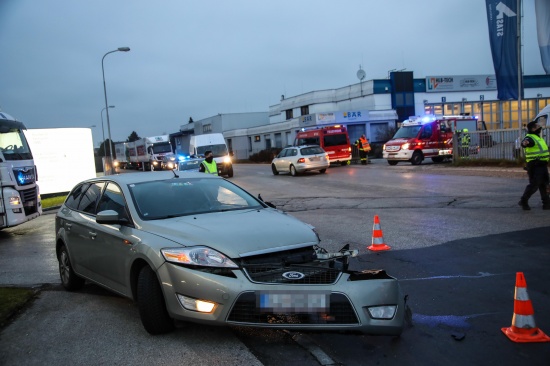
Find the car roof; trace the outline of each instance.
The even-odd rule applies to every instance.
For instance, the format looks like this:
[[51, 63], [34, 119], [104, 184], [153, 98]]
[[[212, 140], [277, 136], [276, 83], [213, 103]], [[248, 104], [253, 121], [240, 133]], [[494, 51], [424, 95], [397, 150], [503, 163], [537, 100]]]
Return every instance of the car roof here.
[[[87, 182], [94, 182], [106, 180], [111, 180], [121, 185], [125, 185], [135, 183], [139, 183], [153, 181], [167, 180], [173, 178], [175, 178], [179, 171], [165, 170], [167, 171], [151, 171], [117, 174], [94, 178], [84, 181]], [[194, 172], [185, 173], [185, 178], [204, 178], [219, 179], [219, 177], [209, 174]]]
[[310, 147], [317, 147], [322, 148], [318, 145], [313, 145], [309, 144], [311, 145], [306, 145], [292, 146], [287, 148], [298, 148], [298, 149]]

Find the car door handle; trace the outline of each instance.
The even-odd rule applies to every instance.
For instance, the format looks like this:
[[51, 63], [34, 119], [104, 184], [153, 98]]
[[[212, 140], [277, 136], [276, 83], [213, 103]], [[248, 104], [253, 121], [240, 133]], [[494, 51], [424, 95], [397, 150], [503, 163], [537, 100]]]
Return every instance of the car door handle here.
[[96, 237], [97, 235], [97, 234], [96, 232], [89, 232], [89, 234], [93, 241]]
[[65, 223], [65, 226], [67, 230], [71, 230], [72, 226], [73, 225], [69, 223]]

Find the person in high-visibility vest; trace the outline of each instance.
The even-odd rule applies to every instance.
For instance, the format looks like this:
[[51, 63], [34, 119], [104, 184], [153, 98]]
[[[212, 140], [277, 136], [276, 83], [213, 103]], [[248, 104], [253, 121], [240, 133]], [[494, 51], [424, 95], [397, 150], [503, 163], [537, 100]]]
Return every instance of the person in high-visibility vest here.
[[544, 210], [550, 210], [550, 199], [548, 189], [550, 182], [550, 178], [548, 170], [548, 163], [550, 159], [550, 154], [549, 149], [544, 139], [540, 137], [542, 129], [538, 122], [534, 121], [527, 124], [528, 133], [523, 140], [521, 144], [525, 151], [526, 167], [529, 179], [529, 183], [526, 187], [524, 192], [518, 204], [525, 210], [531, 210], [528, 202], [529, 198], [538, 190], [542, 200]]
[[217, 165], [213, 158], [213, 154], [212, 151], [205, 151], [205, 160], [201, 162], [200, 166], [199, 167], [199, 172], [202, 172], [215, 175], [218, 175], [218, 170]]
[[368, 161], [368, 152], [372, 151], [371, 150], [371, 147], [369, 143], [368, 138], [367, 140], [364, 134], [357, 140], [356, 140], [355, 144], [358, 148], [360, 157], [360, 160], [362, 165], [367, 165]]
[[460, 156], [464, 157], [468, 157], [469, 155], [469, 150], [471, 139], [471, 138], [466, 127], [462, 131], [460, 144], [461, 146], [461, 152]]

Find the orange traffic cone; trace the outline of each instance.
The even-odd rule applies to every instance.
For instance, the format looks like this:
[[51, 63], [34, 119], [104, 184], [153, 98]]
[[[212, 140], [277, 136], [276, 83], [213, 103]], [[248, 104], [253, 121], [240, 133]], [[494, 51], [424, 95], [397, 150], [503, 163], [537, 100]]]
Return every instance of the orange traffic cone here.
[[372, 251], [382, 251], [391, 249], [392, 248], [384, 243], [383, 234], [381, 229], [378, 215], [375, 215], [374, 218], [373, 230], [372, 241], [372, 245], [366, 248]]
[[534, 319], [534, 312], [532, 304], [528, 296], [526, 282], [522, 272], [517, 272], [516, 277], [516, 283], [514, 301], [514, 312], [511, 327], [502, 328], [503, 333], [511, 340], [518, 343], [537, 342], [550, 342], [550, 338], [538, 328], [536, 327]]

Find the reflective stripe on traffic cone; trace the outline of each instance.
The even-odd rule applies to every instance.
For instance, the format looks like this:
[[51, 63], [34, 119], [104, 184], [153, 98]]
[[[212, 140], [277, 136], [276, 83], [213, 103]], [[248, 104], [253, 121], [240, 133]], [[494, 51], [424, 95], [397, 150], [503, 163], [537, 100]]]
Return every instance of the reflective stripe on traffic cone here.
[[366, 248], [372, 251], [382, 251], [391, 249], [392, 248], [384, 243], [383, 234], [381, 229], [378, 215], [374, 215], [374, 221], [372, 239], [372, 245]]
[[536, 327], [534, 317], [534, 310], [531, 302], [528, 296], [526, 282], [522, 272], [518, 272], [516, 275], [516, 283], [514, 301], [514, 312], [511, 327], [501, 328], [504, 334], [511, 340], [518, 343], [535, 342], [550, 342], [550, 338], [538, 328]]

